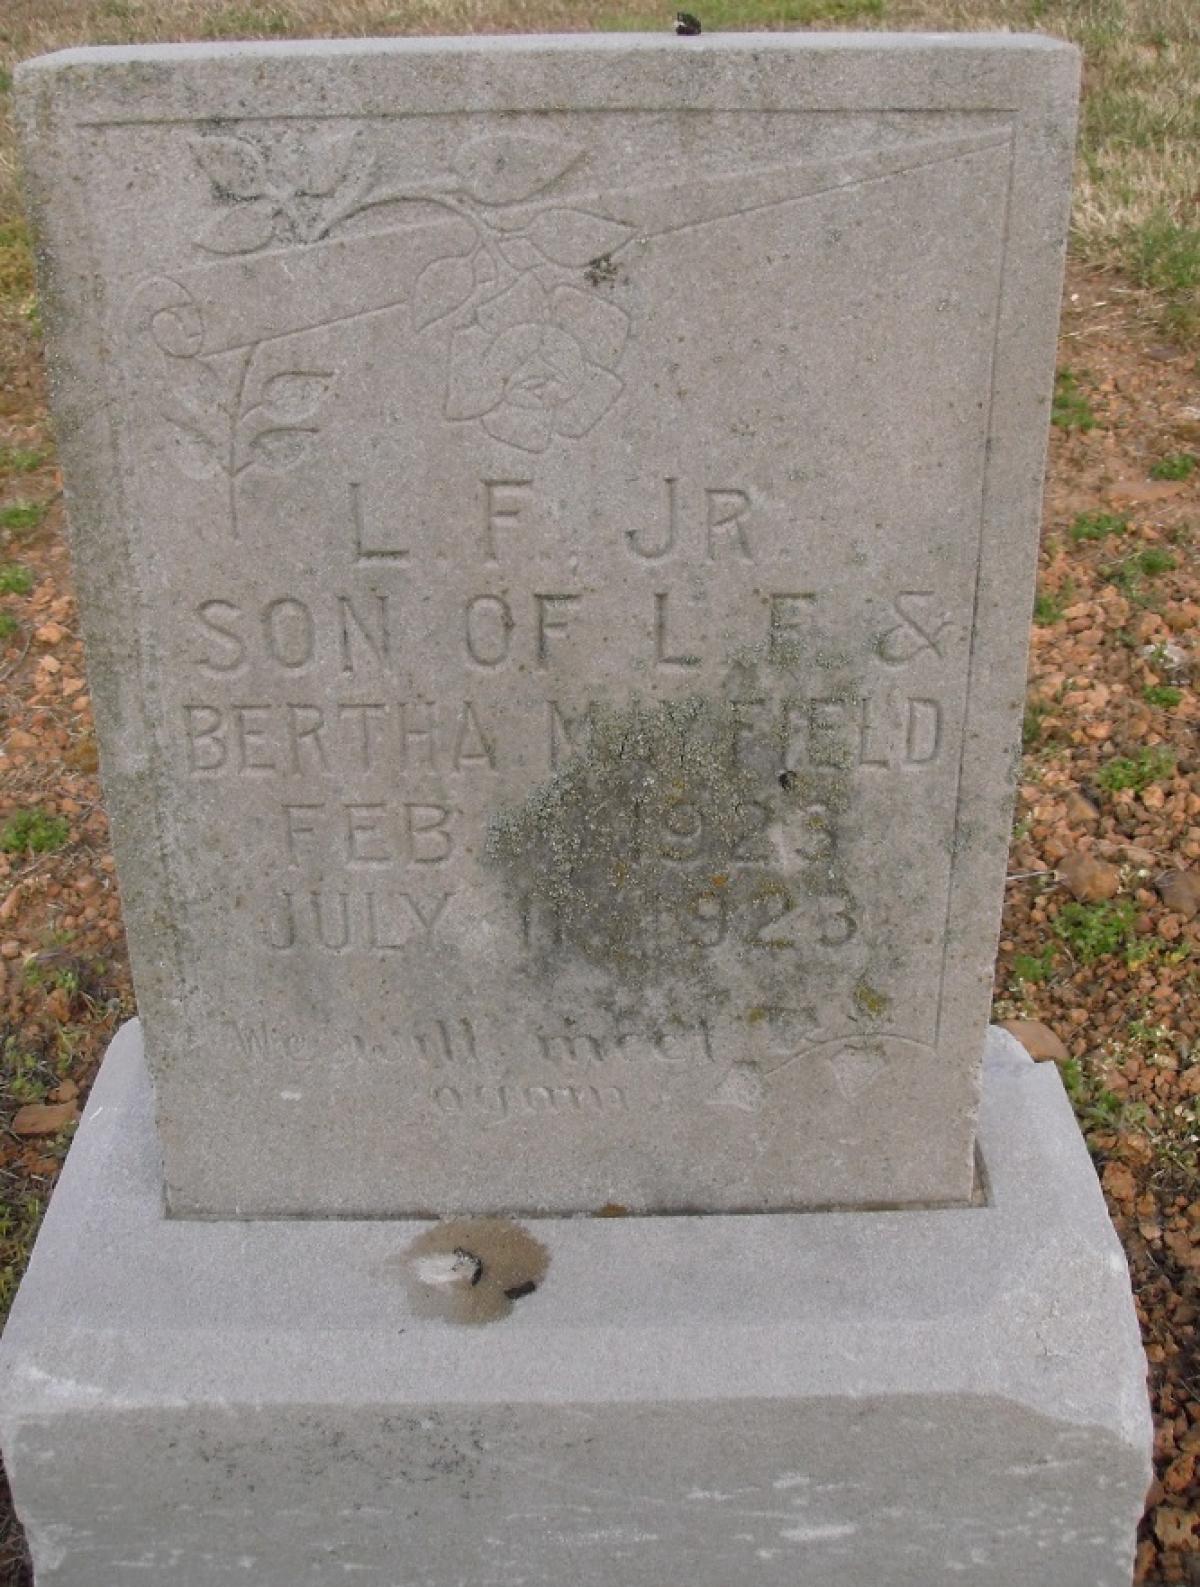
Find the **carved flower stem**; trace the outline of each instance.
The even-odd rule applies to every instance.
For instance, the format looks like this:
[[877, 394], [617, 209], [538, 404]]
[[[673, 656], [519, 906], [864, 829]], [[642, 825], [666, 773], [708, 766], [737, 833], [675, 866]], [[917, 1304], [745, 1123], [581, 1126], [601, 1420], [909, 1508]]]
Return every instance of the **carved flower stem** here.
[[238, 443], [246, 390], [252, 365], [260, 344], [256, 343], [245, 349], [240, 358], [235, 390], [231, 407], [230, 430], [226, 469], [228, 488], [229, 517], [232, 537], [235, 541], [240, 539], [240, 532], [237, 481], [241, 470], [238, 466]]
[[335, 226], [357, 214], [373, 208], [396, 203], [423, 201], [444, 209], [464, 220], [473, 228], [480, 244], [486, 251], [501, 275], [513, 273], [500, 251], [491, 228], [467, 205], [456, 196], [458, 190], [450, 190], [431, 185], [427, 187], [416, 186], [367, 196], [340, 210], [336, 210], [322, 225], [321, 235], [326, 237]]

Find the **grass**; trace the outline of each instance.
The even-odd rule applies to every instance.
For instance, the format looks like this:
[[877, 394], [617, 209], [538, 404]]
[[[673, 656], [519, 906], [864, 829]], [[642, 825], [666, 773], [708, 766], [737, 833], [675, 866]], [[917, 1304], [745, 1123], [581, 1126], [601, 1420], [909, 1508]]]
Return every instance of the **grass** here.
[[1090, 1145], [1092, 1134], [1131, 1126], [1142, 1127], [1146, 1124], [1147, 1112], [1144, 1104], [1125, 1102], [1077, 1059], [1072, 1058], [1058, 1064], [1059, 1072], [1082, 1130]]
[[1061, 620], [1073, 596], [1073, 588], [1066, 582], [1056, 590], [1039, 589], [1035, 597], [1033, 612], [1033, 622], [1039, 626], [1049, 626]]
[[0, 1206], [0, 1317], [7, 1314], [26, 1266], [44, 1209], [42, 1199], [33, 1193], [26, 1193], [7, 1198]]
[[1051, 423], [1059, 428], [1087, 432], [1096, 427], [1096, 418], [1080, 387], [1078, 378], [1071, 370], [1063, 368], [1056, 373], [1051, 412]]
[[1101, 569], [1102, 576], [1121, 590], [1124, 595], [1136, 604], [1145, 604], [1146, 600], [1142, 590], [1143, 580], [1156, 578], [1167, 572], [1174, 570], [1177, 565], [1176, 560], [1170, 553], [1159, 547], [1149, 547], [1121, 561]]
[[69, 836], [69, 826], [65, 817], [49, 813], [39, 808], [16, 811], [0, 828], [0, 852], [22, 854], [34, 854], [52, 852], [65, 846]]
[[1175, 753], [1165, 746], [1153, 746], [1141, 750], [1135, 757], [1116, 757], [1097, 770], [1094, 777], [1095, 785], [1108, 792], [1127, 790], [1142, 792], [1153, 783], [1170, 777], [1174, 773]]
[[1087, 903], [1071, 902], [1062, 906], [1054, 922], [1054, 930], [1078, 963], [1088, 966], [1127, 947], [1132, 939], [1135, 914], [1133, 900], [1122, 899], [1114, 902]]
[[1068, 529], [1068, 535], [1073, 544], [1100, 540], [1110, 535], [1127, 533], [1130, 523], [1126, 516], [1103, 512], [1079, 513]]
[[1048, 945], [1040, 954], [1019, 953], [1014, 956], [1012, 967], [1012, 975], [1015, 981], [1031, 984], [1043, 984], [1050, 979], [1053, 972], [1054, 948]]
[[0, 642], [6, 641], [16, 633], [20, 625], [18, 621], [10, 612], [0, 612]]
[[0, 478], [31, 472], [49, 460], [51, 454], [48, 450], [13, 447], [0, 447]]
[[1026, 703], [1023, 714], [1022, 727], [1022, 746], [1025, 751], [1033, 750], [1042, 740], [1045, 719], [1049, 712], [1049, 708], [1043, 701]]
[[48, 511], [48, 503], [44, 502], [19, 500], [0, 509], [0, 529], [19, 532], [27, 532], [38, 527]]
[[1198, 460], [1194, 454], [1182, 453], [1165, 456], [1150, 468], [1150, 478], [1165, 481], [1182, 481], [1188, 479], [1196, 468]]
[[1168, 685], [1146, 685], [1143, 691], [1143, 696], [1146, 701], [1153, 706], [1165, 709], [1173, 709], [1181, 703], [1183, 696], [1182, 690], [1176, 687]]
[[0, 595], [27, 595], [33, 587], [34, 579], [31, 570], [21, 563], [0, 564]]

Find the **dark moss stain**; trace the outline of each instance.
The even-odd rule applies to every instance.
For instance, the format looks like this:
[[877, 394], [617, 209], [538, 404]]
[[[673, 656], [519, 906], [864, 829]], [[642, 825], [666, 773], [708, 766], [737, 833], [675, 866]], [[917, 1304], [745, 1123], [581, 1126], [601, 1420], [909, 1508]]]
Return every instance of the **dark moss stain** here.
[[591, 287], [611, 286], [618, 278], [619, 268], [609, 252], [591, 259], [584, 270], [585, 278]]
[[[825, 764], [785, 770], [788, 708], [807, 709], [802, 692], [763, 658], [742, 654], [717, 694], [662, 701], [634, 700], [622, 709], [592, 707], [588, 740], [552, 778], [535, 788], [521, 804], [499, 810], [490, 823], [485, 858], [501, 872], [522, 917], [535, 971], [554, 976], [568, 955], [604, 970], [618, 984], [662, 994], [662, 1012], [692, 1018], [699, 1008], [726, 1004], [732, 994], [732, 973], [760, 975], [762, 1003], [790, 1002], [778, 985], [802, 973], [818, 932], [816, 900], [849, 897], [842, 857], [850, 808], [849, 758], [831, 753]], [[847, 684], [838, 702], [853, 706], [859, 695]], [[824, 704], [832, 697], [824, 676], [818, 686]]]
[[891, 999], [884, 993], [880, 991], [863, 978], [859, 980], [854, 989], [853, 998], [856, 1010], [872, 1019], [882, 1019], [890, 1007]]

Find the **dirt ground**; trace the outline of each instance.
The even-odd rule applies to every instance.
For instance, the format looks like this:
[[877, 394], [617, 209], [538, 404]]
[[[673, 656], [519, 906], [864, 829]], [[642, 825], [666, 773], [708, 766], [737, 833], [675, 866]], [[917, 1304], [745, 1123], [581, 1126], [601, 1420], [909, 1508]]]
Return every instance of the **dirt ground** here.
[[[996, 981], [997, 1018], [1039, 1021], [1057, 1054], [1130, 1262], [1151, 1368], [1157, 1431], [1157, 1473], [1139, 1543], [1138, 1581], [1157, 1584], [1200, 1583], [1200, 1365], [1194, 1344], [1200, 1303], [1200, 873], [1200, 562], [1200, 387], [1195, 350], [1171, 343], [1121, 279], [1074, 267], [1066, 291], [1026, 719], [1026, 751], [1014, 827], [1006, 910]], [[8, 1307], [108, 1038], [133, 1005], [62, 521], [61, 484], [53, 459], [36, 320], [7, 319], [0, 336], [0, 709], [4, 734], [0, 758], [0, 1316]], [[28, 1587], [21, 1535], [0, 1497], [0, 1587]]]

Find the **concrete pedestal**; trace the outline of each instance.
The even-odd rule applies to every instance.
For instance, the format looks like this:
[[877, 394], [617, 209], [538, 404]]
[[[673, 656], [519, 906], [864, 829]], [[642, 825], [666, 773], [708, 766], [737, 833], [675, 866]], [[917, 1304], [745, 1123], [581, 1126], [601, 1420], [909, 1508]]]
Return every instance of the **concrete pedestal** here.
[[545, 1282], [502, 1322], [473, 1328], [413, 1315], [403, 1253], [422, 1225], [381, 1221], [182, 1222], [164, 1220], [151, 1099], [137, 1025], [126, 1026], [109, 1051], [0, 1348], [0, 1439], [42, 1587], [292, 1587], [349, 1582], [391, 1587], [990, 1587], [1128, 1587], [1136, 1522], [1149, 1478], [1150, 1424], [1141, 1352], [1124, 1261], [1058, 1076], [998, 1030], [990, 1035], [980, 1141], [987, 1205], [956, 1210], [538, 1221], [534, 1231], [550, 1252]]

